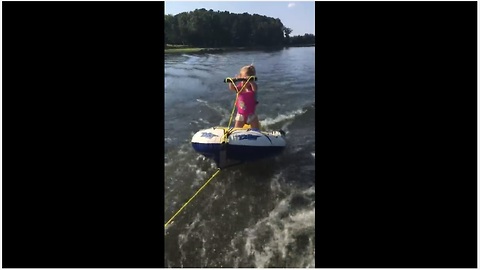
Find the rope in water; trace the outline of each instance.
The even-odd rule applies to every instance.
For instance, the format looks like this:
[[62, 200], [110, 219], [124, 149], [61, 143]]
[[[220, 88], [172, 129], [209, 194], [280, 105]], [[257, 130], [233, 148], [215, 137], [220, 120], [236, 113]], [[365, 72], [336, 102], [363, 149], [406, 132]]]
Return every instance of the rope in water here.
[[177, 215], [195, 198], [197, 194], [199, 194], [202, 189], [220, 172], [220, 167], [212, 176], [209, 180], [207, 180], [205, 184], [201, 186], [193, 196], [177, 211], [165, 224], [165, 228], [170, 224]]
[[[205, 182], [205, 184], [200, 187], [197, 191], [180, 209], [165, 223], [165, 227], [163, 228], [166, 228], [181, 211], [201, 192], [216, 175], [220, 172], [220, 168], [218, 168], [216, 172], [212, 175], [212, 177]], [[249, 76], [245, 84], [244, 83], [242, 87], [239, 91], [238, 89], [234, 82], [232, 78], [229, 77], [225, 80], [230, 81], [231, 81], [237, 93], [232, 112], [230, 118], [228, 126], [229, 128], [230, 126], [235, 109], [235, 105], [237, 101], [238, 97], [238, 96], [245, 88], [248, 83], [255, 76]], [[224, 138], [224, 142], [228, 136], [229, 132], [225, 132]]]

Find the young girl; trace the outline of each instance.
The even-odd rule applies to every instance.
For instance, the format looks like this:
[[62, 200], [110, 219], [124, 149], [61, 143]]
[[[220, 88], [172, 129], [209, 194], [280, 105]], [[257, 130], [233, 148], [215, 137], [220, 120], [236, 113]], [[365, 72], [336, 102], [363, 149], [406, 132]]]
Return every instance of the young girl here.
[[[260, 129], [260, 126], [258, 118], [255, 113], [256, 105], [257, 104], [256, 97], [256, 93], [258, 89], [257, 85], [252, 78], [238, 96], [236, 104], [237, 110], [237, 114], [235, 120], [235, 128], [242, 128], [246, 122], [246, 124], [250, 124], [252, 129]], [[250, 76], [256, 76], [255, 66], [252, 65], [241, 67], [238, 78], [247, 78]], [[237, 89], [240, 91], [246, 82], [241, 81], [237, 86]], [[230, 90], [237, 91], [231, 81], [228, 85]]]

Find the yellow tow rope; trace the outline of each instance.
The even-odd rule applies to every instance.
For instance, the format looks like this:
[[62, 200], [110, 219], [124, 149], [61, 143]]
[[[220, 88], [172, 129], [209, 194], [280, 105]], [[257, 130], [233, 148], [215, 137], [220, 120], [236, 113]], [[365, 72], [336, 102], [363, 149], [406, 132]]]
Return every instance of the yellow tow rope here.
[[172, 221], [194, 198], [215, 176], [220, 172], [220, 167], [212, 176], [209, 180], [207, 180], [205, 184], [201, 186], [193, 196], [177, 211], [165, 224], [165, 228], [168, 227], [166, 226], [172, 222]]

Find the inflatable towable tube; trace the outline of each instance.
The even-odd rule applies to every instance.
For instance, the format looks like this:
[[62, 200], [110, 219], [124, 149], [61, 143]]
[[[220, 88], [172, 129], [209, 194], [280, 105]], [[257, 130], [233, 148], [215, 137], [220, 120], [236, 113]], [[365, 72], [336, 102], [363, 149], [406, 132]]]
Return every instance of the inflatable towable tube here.
[[230, 129], [226, 127], [215, 127], [198, 131], [193, 137], [191, 142], [194, 150], [207, 158], [213, 159], [219, 168], [222, 168], [242, 163], [248, 161], [252, 161], [269, 157], [274, 156], [282, 152], [286, 146], [285, 135], [284, 131], [271, 131], [267, 132], [246, 128], [238, 128]]

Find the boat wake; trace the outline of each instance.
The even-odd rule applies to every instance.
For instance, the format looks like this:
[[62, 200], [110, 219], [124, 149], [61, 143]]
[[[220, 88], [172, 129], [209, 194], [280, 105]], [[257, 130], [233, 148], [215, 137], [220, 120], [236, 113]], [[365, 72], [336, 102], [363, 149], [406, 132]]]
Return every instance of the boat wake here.
[[273, 118], [269, 117], [264, 119], [260, 121], [260, 123], [263, 128], [270, 129], [280, 129], [284, 131], [287, 131], [289, 126], [297, 116], [304, 114], [307, 110], [305, 109], [296, 109], [298, 110], [291, 111], [285, 114], [280, 114]]
[[[222, 106], [218, 105], [213, 105], [206, 101], [201, 99], [196, 99], [196, 101], [200, 103], [204, 106], [213, 111], [217, 116], [221, 118], [220, 123], [219, 121], [219, 126], [228, 124], [228, 121], [230, 119], [224, 116], [229, 116], [231, 113], [232, 112], [226, 109]], [[207, 123], [210, 124], [205, 126], [207, 127], [210, 125], [215, 125], [211, 123]]]
[[[260, 219], [252, 226], [245, 229], [234, 238], [231, 242], [231, 251], [227, 257], [235, 258], [232, 263], [234, 268], [249, 266], [260, 268], [275, 267], [307, 267], [305, 268], [315, 267], [315, 185], [307, 189], [294, 191], [278, 202], [274, 209], [270, 211], [266, 217]], [[275, 189], [279, 189], [279, 184], [271, 184]]]

